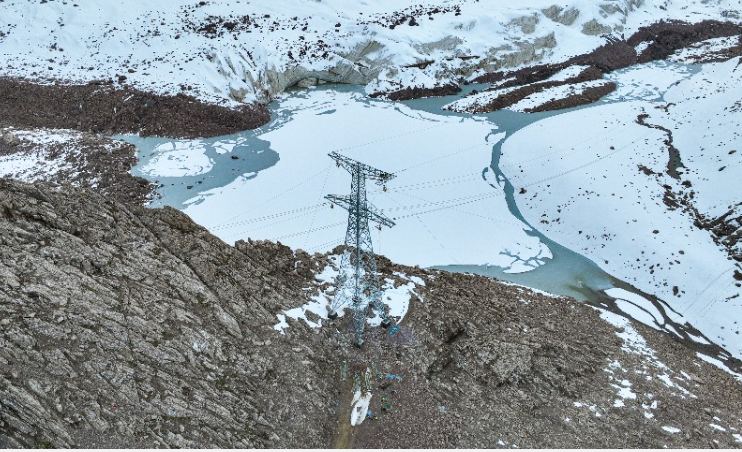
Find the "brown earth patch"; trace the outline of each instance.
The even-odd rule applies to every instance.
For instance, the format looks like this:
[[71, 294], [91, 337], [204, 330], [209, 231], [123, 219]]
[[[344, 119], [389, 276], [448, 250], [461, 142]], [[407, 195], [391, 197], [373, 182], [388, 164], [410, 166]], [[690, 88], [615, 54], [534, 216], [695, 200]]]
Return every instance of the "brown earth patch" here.
[[561, 99], [556, 99], [545, 103], [537, 107], [525, 110], [527, 113], [531, 113], [558, 110], [589, 104], [595, 102], [604, 96], [612, 92], [616, 89], [616, 83], [609, 82], [600, 86], [587, 88], [581, 92]]
[[76, 85], [41, 85], [14, 78], [0, 78], [0, 126], [7, 125], [23, 128], [64, 128], [109, 135], [117, 133], [138, 133], [143, 136], [162, 136], [184, 138], [208, 137], [228, 134], [261, 126], [270, 120], [270, 113], [265, 106], [258, 104], [248, 105], [235, 109], [206, 104], [188, 95], [165, 96], [147, 93], [128, 87], [114, 87], [110, 81], [98, 84]]
[[[378, 270], [386, 278], [397, 278], [396, 272], [421, 277], [425, 283], [396, 334], [380, 328], [366, 329], [364, 349], [352, 348], [353, 326], [349, 315], [312, 330], [301, 320], [286, 319], [290, 326], [281, 335], [273, 329], [281, 312], [305, 304], [327, 259], [268, 242], [239, 241], [232, 248], [172, 208], [150, 209], [118, 203], [87, 189], [58, 190], [42, 183], [33, 185], [0, 178], [0, 271], [6, 282], [0, 286], [0, 384], [0, 447], [56, 447], [321, 448], [331, 446], [425, 448], [478, 448], [514, 445], [523, 448], [626, 448], [737, 447], [729, 431], [739, 431], [742, 396], [735, 378], [703, 361], [681, 343], [647, 326], [632, 324], [654, 354], [629, 351], [613, 326], [601, 320], [597, 311], [571, 299], [549, 297], [482, 277], [402, 267], [380, 257]], [[380, 372], [372, 381], [374, 394], [370, 408], [380, 416], [353, 428], [346, 425], [350, 378], [370, 367]], [[635, 398], [622, 398], [619, 386], [631, 388]], [[675, 426], [684, 433], [670, 435], [661, 427]], [[342, 361], [348, 364], [347, 380], [343, 380]], [[724, 433], [708, 425], [712, 422], [726, 429]], [[380, 405], [386, 394], [392, 406]]]
[[[494, 111], [511, 106], [531, 95], [545, 90], [550, 88], [601, 79], [603, 75], [601, 71], [594, 67], [589, 67], [576, 76], [560, 81], [551, 81], [527, 84], [521, 87], [497, 97], [487, 104], [477, 107], [470, 112], [474, 113], [482, 113]], [[518, 86], [517, 79], [501, 84], [497, 89], [500, 89], [512, 86]], [[612, 88], [606, 92], [606, 94], [615, 90], [615, 84], [610, 83], [604, 86], [612, 85]], [[574, 99], [570, 98], [569, 102], [577, 102], [579, 96], [574, 96]], [[582, 105], [580, 102], [573, 105], [564, 104], [564, 105], [573, 106]], [[544, 69], [544, 73], [548, 73], [552, 69]], [[533, 111], [548, 111], [545, 109], [543, 110], [533, 109]], [[524, 73], [524, 80], [529, 77]], [[591, 98], [596, 94], [591, 92]], [[561, 67], [558, 69], [560, 70], [567, 66]], [[593, 102], [601, 97], [597, 97]], [[559, 71], [553, 71], [554, 74]]]
[[386, 93], [377, 92], [369, 95], [369, 97], [376, 98], [382, 97], [392, 101], [401, 101], [408, 100], [431, 97], [438, 97], [456, 94], [462, 91], [458, 85], [451, 84], [444, 85], [432, 88], [408, 87], [397, 91]]
[[[142, 204], [151, 198], [155, 185], [140, 177], [133, 176], [128, 172], [137, 164], [136, 150], [133, 145], [84, 132], [60, 131], [70, 137], [64, 142], [39, 143], [23, 137], [23, 134], [11, 128], [0, 128], [0, 156], [7, 156], [15, 154], [24, 155], [28, 158], [38, 159], [39, 163], [36, 167], [21, 174], [6, 174], [6, 176], [20, 178], [24, 180], [37, 182], [42, 181], [58, 184], [68, 184], [78, 187], [91, 187], [103, 195], [124, 203]], [[50, 173], [47, 168], [49, 164], [62, 166], [58, 171]]]
[[638, 56], [638, 64], [667, 58], [670, 54], [691, 44], [714, 38], [733, 36], [742, 34], [742, 26], [737, 25], [730, 22], [723, 22], [707, 20], [695, 24], [691, 24], [679, 21], [662, 21], [646, 27], [642, 27], [626, 41], [632, 48], [642, 42], [650, 42], [649, 46]]
[[[485, 83], [492, 84], [502, 82], [497, 89], [523, 85], [524, 89], [511, 92], [491, 104], [492, 109], [484, 108], [477, 112], [492, 111], [507, 107], [527, 96], [548, 87], [577, 82], [573, 81], [560, 82], [556, 85], [540, 84], [561, 70], [573, 65], [587, 65], [602, 74], [606, 74], [635, 64], [664, 59], [676, 51], [707, 39], [740, 35], [742, 39], [742, 26], [727, 22], [709, 20], [694, 24], [677, 21], [662, 21], [640, 29], [627, 40], [611, 40], [606, 44], [587, 54], [574, 57], [562, 63], [538, 65], [519, 69], [515, 71], [501, 71], [485, 74], [472, 80], [473, 83]], [[582, 96], [557, 101], [547, 108], [540, 107], [532, 111], [543, 111], [552, 110], [563, 104], [566, 108], [583, 104], [578, 102], [588, 99]], [[739, 45], [715, 54], [712, 61], [723, 61], [742, 54], [742, 41]], [[641, 55], [637, 55], [635, 47], [642, 42], [651, 42]], [[598, 100], [597, 93], [607, 90], [607, 86], [592, 90], [590, 98], [594, 98], [593, 102]]]

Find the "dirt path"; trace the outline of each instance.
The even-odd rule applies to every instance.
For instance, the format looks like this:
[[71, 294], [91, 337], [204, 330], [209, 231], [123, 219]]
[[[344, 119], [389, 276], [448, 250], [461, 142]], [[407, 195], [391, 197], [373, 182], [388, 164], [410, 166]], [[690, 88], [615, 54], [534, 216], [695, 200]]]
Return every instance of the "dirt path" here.
[[352, 397], [353, 383], [352, 374], [351, 371], [344, 381], [339, 381], [340, 389], [340, 393], [337, 410], [338, 420], [337, 436], [334, 439], [332, 447], [336, 449], [349, 449], [353, 448], [355, 437], [355, 429], [350, 423], [350, 418], [352, 406]]

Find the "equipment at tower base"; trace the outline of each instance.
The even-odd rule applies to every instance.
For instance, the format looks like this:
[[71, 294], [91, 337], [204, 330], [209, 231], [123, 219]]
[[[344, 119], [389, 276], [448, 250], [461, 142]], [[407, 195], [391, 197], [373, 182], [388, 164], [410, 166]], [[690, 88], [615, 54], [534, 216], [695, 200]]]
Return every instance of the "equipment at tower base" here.
[[349, 211], [345, 242], [345, 250], [342, 256], [337, 288], [327, 316], [331, 319], [337, 318], [339, 309], [346, 305], [350, 306], [353, 312], [355, 325], [355, 345], [360, 348], [363, 344], [363, 332], [369, 306], [373, 308], [381, 319], [381, 326], [386, 328], [392, 324], [387, 316], [382, 298], [382, 294], [369, 227], [369, 219], [381, 226], [393, 227], [395, 223], [384, 215], [366, 199], [366, 180], [369, 179], [382, 186], [388, 181], [394, 178], [394, 174], [382, 171], [332, 151], [329, 156], [336, 161], [337, 166], [345, 168], [352, 175], [351, 194], [346, 196], [328, 195], [324, 198]]

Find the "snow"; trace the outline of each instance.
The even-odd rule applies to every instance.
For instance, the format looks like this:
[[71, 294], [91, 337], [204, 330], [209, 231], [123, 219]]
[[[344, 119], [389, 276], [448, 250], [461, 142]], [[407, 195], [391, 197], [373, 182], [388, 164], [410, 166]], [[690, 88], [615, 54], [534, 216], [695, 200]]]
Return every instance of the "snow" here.
[[658, 326], [663, 324], [663, 318], [661, 314], [651, 302], [643, 297], [620, 288], [613, 288], [603, 291], [610, 296], [616, 298], [616, 304], [621, 310], [629, 315], [634, 319], [652, 328], [659, 329]]
[[[386, 279], [382, 288], [383, 292], [382, 301], [389, 307], [388, 316], [394, 319], [397, 325], [401, 324], [408, 310], [413, 295], [417, 297], [422, 301], [415, 291], [417, 285], [414, 281], [394, 287], [394, 280]], [[378, 326], [381, 322], [381, 318], [377, 316], [367, 322], [372, 326]]]
[[[309, 292], [316, 292], [309, 296], [310, 300], [301, 306], [287, 310], [277, 315], [279, 322], [272, 327], [277, 331], [285, 335], [285, 329], [290, 326], [285, 319], [303, 320], [310, 328], [321, 328], [324, 321], [328, 319], [329, 308], [335, 294], [335, 286], [339, 272], [341, 256], [335, 255], [329, 257], [330, 262], [323, 268], [321, 272], [315, 275], [315, 286], [304, 289]], [[383, 279], [382, 290], [382, 300], [388, 307], [388, 316], [395, 321], [396, 326], [401, 324], [408, 310], [413, 296], [423, 301], [416, 291], [417, 287], [425, 285], [421, 278], [414, 276], [408, 277], [405, 273], [395, 272], [396, 277], [406, 282], [401, 283], [389, 278]], [[380, 326], [382, 320], [378, 315], [367, 320], [368, 326]], [[307, 317], [307, 313], [311, 313], [318, 318], [315, 322]], [[338, 315], [342, 317], [345, 313], [346, 306], [338, 311]]]
[[[503, 61], [517, 64], [539, 58], [556, 61], [590, 50], [604, 43], [603, 37], [583, 35], [582, 25], [594, 19], [618, 32], [629, 33], [660, 18], [698, 20], [720, 17], [721, 10], [738, 8], [733, 0], [706, 2], [699, 0], [679, 0], [636, 7], [633, 0], [608, 1], [574, 0], [559, 4], [566, 9], [575, 8], [581, 12], [573, 24], [566, 25], [551, 20], [541, 11], [553, 5], [553, 0], [529, 0], [513, 3], [466, 0], [385, 0], [351, 3], [340, 0], [311, 1], [307, 0], [251, 0], [240, 5], [228, 0], [212, 0], [203, 4], [178, 0], [110, 2], [30, 2], [26, 0], [6, 0], [3, 4], [3, 20], [0, 26], [0, 54], [6, 75], [82, 82], [127, 76], [125, 83], [149, 91], [173, 94], [183, 91], [205, 100], [228, 103], [266, 99], [307, 76], [360, 84], [373, 83], [377, 89], [393, 89], [403, 85], [429, 86], [457, 80], [457, 74], [471, 72], [479, 68], [496, 69]], [[522, 26], [522, 18], [537, 18], [532, 30]], [[225, 19], [208, 28], [211, 16]], [[424, 61], [433, 62], [423, 69], [412, 66]], [[391, 27], [396, 18], [406, 17], [404, 23]], [[408, 24], [411, 14], [418, 20], [415, 26]], [[231, 22], [231, 32], [222, 22]]]
[[[673, 64], [653, 64], [613, 74], [620, 88], [616, 95], [635, 96], [643, 100], [604, 104], [565, 113], [539, 121], [515, 133], [504, 142], [500, 167], [516, 188], [527, 188], [525, 195], [515, 195], [521, 212], [528, 221], [553, 240], [588, 257], [609, 273], [666, 302], [676, 312], [666, 311], [671, 320], [681, 324], [689, 322], [706, 336], [738, 357], [742, 357], [742, 343], [734, 333], [733, 323], [742, 319], [742, 298], [733, 276], [739, 265], [730, 260], [725, 249], [716, 244], [709, 233], [694, 226], [694, 216], [682, 208], [671, 209], [665, 204], [666, 186], [674, 193], [688, 193], [682, 182], [688, 180], [694, 193], [693, 204], [701, 213], [714, 217], [726, 212], [730, 205], [739, 202], [738, 191], [732, 189], [742, 173], [742, 162], [738, 153], [730, 153], [740, 141], [742, 117], [734, 112], [742, 95], [742, 71], [737, 70], [738, 58], [724, 63], [703, 65], [702, 70], [678, 70]], [[646, 121], [672, 131], [674, 143], [686, 168], [679, 168], [680, 180], [666, 174], [668, 162], [667, 132], [637, 124], [637, 116], [648, 114]], [[621, 294], [619, 305], [647, 325], [653, 326], [658, 314], [650, 304]], [[573, 133], [575, 124], [580, 124], [580, 134]], [[672, 104], [665, 113], [665, 102]]]
[[[78, 160], [84, 160], [85, 156], [80, 154], [78, 143], [84, 139], [84, 134], [78, 131], [62, 129], [40, 129], [26, 130], [7, 127], [0, 129], [0, 138], [17, 142], [23, 144], [21, 151], [0, 155], [0, 177], [7, 176], [26, 182], [34, 182], [46, 180], [53, 180], [55, 175], [61, 171], [72, 171], [76, 173], [76, 165], [71, 161]], [[115, 143], [109, 142], [101, 145], [109, 149]]]
[[580, 95], [587, 89], [601, 87], [609, 83], [604, 80], [592, 80], [590, 81], [553, 87], [530, 95], [508, 108], [513, 111], [526, 112], [531, 109], [537, 108], [551, 101], [556, 100], [563, 99], [571, 96]]
[[674, 61], [680, 63], [694, 63], [698, 59], [706, 55], [716, 53], [724, 50], [739, 43], [739, 36], [731, 36], [727, 37], [715, 38], [700, 42], [678, 51], [669, 57], [669, 61]]
[[[609, 83], [605, 80], [593, 80], [589, 81], [547, 88], [529, 95], [507, 108], [517, 112], [526, 112], [539, 107], [551, 101], [582, 94], [586, 89], [604, 86]], [[521, 85], [476, 93], [455, 101], [443, 107], [447, 110], [468, 113], [474, 113], [483, 108], [491, 102], [514, 91], [521, 89]], [[558, 81], [578, 75], [585, 68], [582, 66], [571, 66], [554, 75], [549, 81]]]
[[331, 193], [342, 195], [350, 191], [350, 174], [337, 166], [326, 154], [334, 151], [386, 171], [395, 172], [398, 176], [387, 184], [387, 191], [369, 181], [367, 188], [369, 201], [397, 224], [393, 229], [371, 230], [375, 251], [398, 263], [425, 266], [452, 264], [487, 264], [499, 266], [510, 272], [528, 271], [552, 256], [549, 249], [536, 238], [527, 234], [528, 227], [512, 218], [507, 206], [504, 193], [490, 169], [492, 146], [504, 137], [497, 127], [485, 119], [444, 116], [417, 111], [405, 105], [367, 99], [357, 92], [317, 89], [285, 97], [278, 105], [277, 117], [283, 118], [280, 126], [258, 135], [259, 140], [270, 142], [270, 148], [280, 155], [278, 163], [250, 179], [238, 178], [225, 186], [196, 193], [183, 212], [227, 242], [248, 238], [273, 240], [297, 248], [327, 251], [343, 241], [348, 213], [340, 208], [323, 207], [277, 220], [276, 215], [322, 204], [324, 195]]
[[729, 370], [727, 366], [724, 365], [721, 361], [700, 353], [696, 353], [696, 356], [702, 360], [717, 367], [718, 368], [729, 373], [735, 377], [738, 381], [742, 382], [742, 374], [736, 373]]
[[709, 426], [719, 431], [725, 432], [728, 430], [723, 427], [713, 423], [710, 423]]
[[357, 389], [353, 396], [350, 421], [351, 426], [360, 425], [365, 419], [373, 395], [371, 391], [364, 393], [362, 393], [361, 389]]
[[[655, 399], [651, 403], [647, 404], [643, 403], [642, 406], [643, 411], [644, 409], [644, 415], [646, 419], [654, 419], [654, 414], [650, 411], [658, 408], [658, 403]], [[653, 398], [651, 394], [647, 394], [648, 399], [649, 398]]]
[[286, 321], [286, 315], [282, 314], [278, 314], [277, 316], [279, 320], [279, 323], [275, 325], [274, 326], [273, 328], [278, 331], [282, 333], [280, 334], [285, 334], [283, 330], [289, 326], [287, 322]]
[[[696, 398], [698, 397], [681, 385], [679, 381], [673, 381], [672, 375], [679, 380], [683, 377], [678, 377], [676, 373], [666, 365], [659, 360], [654, 350], [648, 346], [643, 336], [631, 325], [631, 321], [621, 316], [596, 307], [600, 313], [601, 318], [621, 330], [617, 334], [623, 341], [622, 350], [629, 353], [644, 356], [644, 369], [652, 368], [652, 376], [647, 375], [647, 379], [657, 378], [661, 381], [669, 388], [675, 389], [680, 392], [670, 393], [684, 400], [687, 397]], [[611, 385], [619, 390], [619, 397], [636, 399], [636, 395], [629, 388], [632, 384], [627, 380], [622, 380], [619, 385]], [[609, 367], [608, 372], [613, 373]]]
[[563, 69], [547, 79], [547, 81], [564, 81], [576, 77], [587, 69], [589, 68], [589, 66], [577, 65], [571, 65], [564, 69]]
[[662, 429], [672, 434], [676, 433], [680, 433], [683, 431], [675, 427], [669, 426], [663, 426]]
[[628, 100], [661, 101], [664, 94], [673, 86], [681, 81], [690, 77], [696, 72], [693, 68], [685, 65], [663, 61], [659, 61], [633, 66], [606, 74], [604, 80], [611, 81], [617, 83], [617, 89], [606, 96], [604, 100], [613, 101], [621, 99]]
[[513, 86], [515, 87], [510, 87], [485, 91], [469, 95], [444, 106], [443, 108], [447, 110], [465, 113], [474, 113], [485, 108], [489, 104], [497, 99], [521, 88], [520, 86]]
[[[156, 147], [154, 151], [155, 155], [141, 169], [142, 174], [152, 178], [161, 177], [175, 177], [196, 176], [209, 172], [213, 166], [213, 161], [203, 153], [206, 151], [205, 145], [199, 141], [183, 140], [165, 143]], [[223, 149], [227, 149], [226, 144], [219, 147]]]
[[643, 336], [631, 325], [631, 321], [621, 316], [596, 307], [600, 313], [601, 318], [622, 331], [615, 334], [623, 340], [622, 350], [633, 354], [642, 355], [648, 359], [646, 360], [659, 369], [664, 369], [668, 368], [656, 357], [655, 351], [648, 346]]

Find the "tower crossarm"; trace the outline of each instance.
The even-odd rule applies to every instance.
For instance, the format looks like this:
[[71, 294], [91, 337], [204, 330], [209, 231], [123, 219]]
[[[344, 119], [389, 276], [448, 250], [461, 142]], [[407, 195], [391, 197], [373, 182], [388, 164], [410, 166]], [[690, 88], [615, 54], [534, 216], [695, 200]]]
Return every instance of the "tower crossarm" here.
[[352, 174], [356, 172], [364, 176], [368, 179], [373, 180], [379, 185], [381, 185], [394, 178], [395, 174], [383, 171], [344, 156], [336, 152], [331, 152], [329, 156], [336, 161], [337, 165], [342, 167]]
[[[369, 202], [365, 201], [365, 206], [359, 207], [359, 215], [363, 218], [370, 220], [382, 225], [390, 228], [396, 225], [392, 220], [388, 218]], [[349, 211], [353, 210], [353, 202], [352, 197], [348, 195], [344, 196], [330, 195], [326, 195], [325, 198], [331, 202]]]

